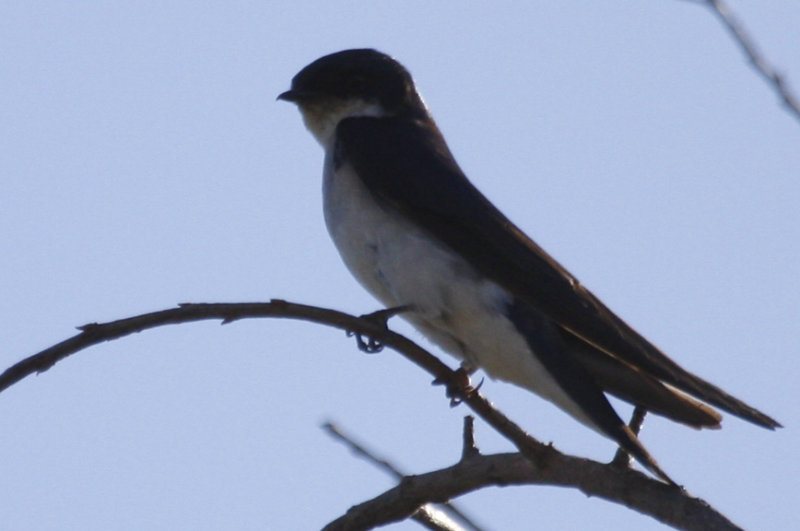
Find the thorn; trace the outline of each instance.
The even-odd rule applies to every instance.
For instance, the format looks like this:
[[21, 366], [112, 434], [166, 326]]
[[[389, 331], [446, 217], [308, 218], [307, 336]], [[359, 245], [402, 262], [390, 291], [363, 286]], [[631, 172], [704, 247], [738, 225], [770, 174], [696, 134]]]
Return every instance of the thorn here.
[[471, 414], [464, 417], [463, 434], [463, 443], [461, 460], [465, 461], [469, 459], [480, 455], [480, 451], [476, 445], [474, 433], [474, 418]]

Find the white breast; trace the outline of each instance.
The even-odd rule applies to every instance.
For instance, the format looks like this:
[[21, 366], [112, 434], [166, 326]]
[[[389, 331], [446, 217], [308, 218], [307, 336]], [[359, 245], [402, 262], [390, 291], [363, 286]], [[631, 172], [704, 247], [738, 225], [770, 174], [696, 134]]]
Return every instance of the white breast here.
[[429, 339], [473, 368], [480, 367], [491, 376], [517, 384], [545, 397], [593, 427], [577, 406], [567, 397], [532, 353], [524, 338], [505, 316], [505, 308], [510, 296], [498, 285], [481, 277], [469, 263], [409, 221], [392, 212], [388, 212], [377, 203], [347, 163], [334, 172], [333, 162], [327, 154], [323, 182], [324, 210], [327, 228], [346, 265], [358, 281], [387, 307], [412, 304], [416, 311], [400, 314], [413, 324]]

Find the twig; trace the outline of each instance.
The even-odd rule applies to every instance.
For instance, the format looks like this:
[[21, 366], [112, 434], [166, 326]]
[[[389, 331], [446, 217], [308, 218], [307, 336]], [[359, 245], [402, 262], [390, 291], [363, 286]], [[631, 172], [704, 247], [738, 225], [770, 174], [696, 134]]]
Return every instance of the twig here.
[[430, 504], [425, 504], [419, 508], [413, 513], [409, 517], [427, 529], [434, 531], [463, 531], [463, 528], [454, 521], [446, 514], [442, 511], [437, 509]]
[[722, 0], [704, 0], [704, 4], [708, 6], [728, 30], [742, 50], [755, 70], [771, 85], [781, 99], [784, 105], [795, 118], [800, 120], [800, 105], [797, 97], [791, 92], [783, 75], [779, 74], [776, 70], [758, 50], [753, 40], [748, 34], [741, 23], [732, 13], [727, 4]]
[[405, 475], [394, 465], [385, 459], [377, 457], [373, 452], [367, 449], [360, 443], [356, 441], [353, 437], [342, 432], [340, 428], [331, 422], [328, 421], [322, 424], [322, 427], [330, 436], [346, 445], [350, 450], [358, 456], [363, 458], [385, 472], [396, 480], [402, 480]]
[[[351, 451], [381, 469], [396, 480], [400, 481], [406, 476], [399, 468], [387, 460], [376, 456], [375, 453], [368, 449], [361, 443], [357, 442], [353, 437], [345, 433], [336, 425], [329, 421], [322, 424], [322, 428], [332, 437], [346, 445]], [[450, 513], [463, 523], [466, 529], [474, 531], [483, 531], [475, 522], [454, 504], [448, 501], [440, 504], [446, 511]], [[438, 516], [435, 512], [441, 512], [432, 507], [429, 507], [425, 510], [433, 516]], [[425, 505], [420, 509], [426, 509]], [[414, 513], [413, 517], [418, 513]]]

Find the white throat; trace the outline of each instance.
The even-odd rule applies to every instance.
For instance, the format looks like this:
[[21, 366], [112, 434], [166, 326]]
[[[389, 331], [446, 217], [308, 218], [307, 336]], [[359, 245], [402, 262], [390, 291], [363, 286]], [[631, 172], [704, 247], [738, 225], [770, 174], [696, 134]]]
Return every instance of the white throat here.
[[317, 140], [326, 150], [331, 147], [337, 126], [340, 121], [347, 118], [362, 116], [381, 117], [389, 115], [385, 109], [379, 104], [358, 99], [352, 100], [340, 100], [328, 101], [322, 104], [299, 106], [305, 125]]

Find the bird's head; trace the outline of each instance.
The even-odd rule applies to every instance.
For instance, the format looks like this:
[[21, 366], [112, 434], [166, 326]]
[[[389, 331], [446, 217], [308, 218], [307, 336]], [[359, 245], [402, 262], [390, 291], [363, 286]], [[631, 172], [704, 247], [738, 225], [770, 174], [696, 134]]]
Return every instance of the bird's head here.
[[417, 92], [411, 75], [401, 64], [387, 55], [372, 49], [351, 49], [321, 57], [304, 68], [293, 78], [290, 90], [279, 95], [277, 99], [297, 103], [307, 127], [324, 147], [332, 138], [337, 124], [344, 118], [359, 116], [407, 116], [411, 118], [427, 116], [424, 104]]

